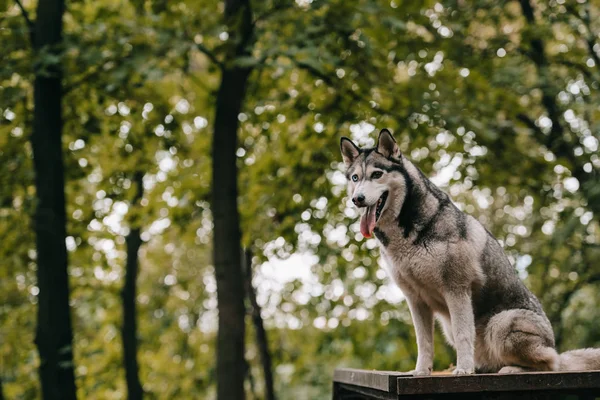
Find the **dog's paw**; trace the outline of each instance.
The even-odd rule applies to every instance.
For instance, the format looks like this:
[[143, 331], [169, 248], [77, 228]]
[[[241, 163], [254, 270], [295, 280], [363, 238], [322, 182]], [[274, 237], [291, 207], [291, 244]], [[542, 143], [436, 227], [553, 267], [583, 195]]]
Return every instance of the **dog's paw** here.
[[406, 374], [414, 376], [430, 376], [431, 374], [431, 370], [429, 369], [424, 369], [416, 370], [417, 369], [406, 372]]
[[498, 373], [503, 374], [510, 374], [523, 372], [524, 370], [523, 368], [515, 366], [506, 366], [504, 367], [498, 371]]
[[467, 375], [474, 374], [474, 368], [462, 368], [458, 367], [454, 369], [452, 373], [454, 375]]

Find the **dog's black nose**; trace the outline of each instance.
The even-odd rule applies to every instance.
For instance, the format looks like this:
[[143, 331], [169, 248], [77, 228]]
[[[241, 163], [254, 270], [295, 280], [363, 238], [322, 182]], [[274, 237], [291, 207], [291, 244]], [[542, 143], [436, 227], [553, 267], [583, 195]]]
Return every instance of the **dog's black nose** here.
[[362, 206], [364, 202], [365, 198], [366, 197], [362, 194], [359, 194], [352, 199], [353, 203], [357, 206]]

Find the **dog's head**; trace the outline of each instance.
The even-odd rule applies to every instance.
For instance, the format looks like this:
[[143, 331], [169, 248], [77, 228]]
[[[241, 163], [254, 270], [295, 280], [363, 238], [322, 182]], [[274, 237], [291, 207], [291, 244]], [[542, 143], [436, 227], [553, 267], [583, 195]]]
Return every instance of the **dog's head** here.
[[406, 183], [405, 170], [403, 166], [403, 157], [393, 136], [386, 128], [380, 132], [376, 148], [359, 149], [350, 139], [343, 137], [340, 143], [342, 156], [347, 169], [346, 174], [348, 181], [348, 193], [355, 206], [365, 209], [360, 226], [362, 235], [368, 238], [372, 237], [375, 226], [385, 212], [404, 199], [406, 191]]

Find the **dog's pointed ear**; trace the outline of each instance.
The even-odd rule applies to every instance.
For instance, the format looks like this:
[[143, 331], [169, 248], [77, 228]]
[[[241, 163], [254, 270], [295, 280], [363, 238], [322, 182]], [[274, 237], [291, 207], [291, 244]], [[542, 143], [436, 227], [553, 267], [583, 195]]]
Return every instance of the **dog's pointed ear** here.
[[351, 165], [358, 156], [359, 156], [360, 152], [359, 148], [347, 137], [342, 137], [340, 141], [340, 146], [343, 159], [346, 166]]
[[395, 158], [399, 158], [401, 154], [397, 144], [395, 140], [392, 135], [388, 129], [382, 129], [379, 135], [377, 146], [377, 152], [388, 158], [394, 157]]

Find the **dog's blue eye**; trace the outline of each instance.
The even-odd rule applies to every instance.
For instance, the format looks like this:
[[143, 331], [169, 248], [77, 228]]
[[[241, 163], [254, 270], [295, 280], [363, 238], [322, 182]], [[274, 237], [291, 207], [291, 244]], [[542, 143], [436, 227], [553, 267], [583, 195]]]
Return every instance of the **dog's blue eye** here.
[[382, 177], [383, 173], [380, 171], [376, 171], [372, 173], [371, 178], [374, 179], [378, 179]]
[[358, 175], [354, 174], [351, 178], [353, 182], [357, 182], [358, 180]]

